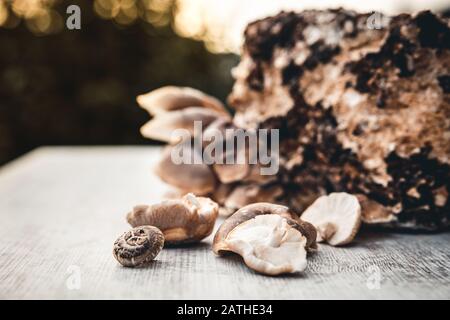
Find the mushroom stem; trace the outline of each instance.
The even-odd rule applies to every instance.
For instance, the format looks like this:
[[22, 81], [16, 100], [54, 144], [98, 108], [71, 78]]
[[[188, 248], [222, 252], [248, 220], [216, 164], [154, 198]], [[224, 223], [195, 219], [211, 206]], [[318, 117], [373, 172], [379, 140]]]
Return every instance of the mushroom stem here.
[[276, 233], [272, 236], [274, 237], [269, 238], [269, 242], [268, 245], [270, 245], [272, 247], [279, 247], [286, 235], [287, 231], [287, 229], [282, 229], [284, 228], [277, 227], [276, 229]]
[[322, 238], [320, 240], [318, 239], [318, 241], [323, 241], [323, 240], [327, 241], [329, 239], [334, 235], [337, 230], [336, 225], [330, 222], [326, 222], [328, 223], [324, 223], [318, 226], [317, 229], [318, 238]]

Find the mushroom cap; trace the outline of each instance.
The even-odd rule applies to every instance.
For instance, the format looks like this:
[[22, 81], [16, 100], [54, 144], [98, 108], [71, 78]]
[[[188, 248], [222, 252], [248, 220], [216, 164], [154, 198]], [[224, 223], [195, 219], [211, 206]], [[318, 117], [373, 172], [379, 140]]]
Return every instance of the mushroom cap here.
[[277, 214], [271, 214], [269, 215], [259, 215], [238, 225], [230, 232], [225, 240], [228, 250], [241, 255], [248, 267], [260, 273], [271, 275], [277, 275], [283, 273], [291, 273], [303, 271], [307, 266], [305, 245], [307, 241], [306, 237], [302, 235], [300, 231], [290, 225], [287, 219]]
[[219, 183], [216, 188], [215, 188], [211, 194], [212, 199], [217, 202], [220, 206], [223, 206], [235, 187], [235, 184], [227, 184]]
[[347, 244], [353, 240], [361, 224], [361, 207], [357, 198], [353, 195], [343, 192], [339, 193], [333, 193], [320, 197], [301, 214], [301, 219], [310, 223], [316, 227], [318, 236], [317, 242], [325, 241], [331, 245], [335, 246]]
[[233, 213], [237, 210], [243, 207], [252, 203], [259, 202], [264, 200], [272, 203], [276, 202], [277, 198], [281, 195], [283, 191], [280, 185], [276, 184], [270, 185], [261, 185], [254, 183], [249, 184], [244, 184], [236, 186], [228, 195], [224, 202], [224, 206], [228, 212]]
[[[229, 119], [219, 118], [210, 124], [204, 131], [203, 135], [205, 148], [211, 144], [216, 148], [222, 151], [222, 163], [214, 162], [212, 166], [216, 175], [221, 182], [226, 184], [242, 180], [248, 175], [250, 169], [247, 142], [242, 145], [238, 145], [235, 140], [235, 130], [238, 129]], [[235, 147], [231, 150], [228, 149], [231, 144]], [[245, 161], [240, 161], [242, 159]]]
[[247, 176], [249, 167], [248, 164], [214, 164], [213, 167], [214, 171], [218, 178], [221, 182], [227, 184], [242, 180]]
[[183, 109], [188, 107], [195, 106], [205, 107], [214, 110], [223, 114], [228, 114], [223, 104], [219, 100], [196, 89], [187, 87], [166, 86], [138, 96], [137, 98], [137, 102], [142, 108], [146, 110], [152, 115], [156, 115], [170, 111]]
[[211, 109], [207, 109], [203, 107], [189, 107], [185, 109], [159, 114], [151, 120], [141, 127], [140, 131], [143, 136], [151, 139], [158, 140], [174, 144], [179, 142], [180, 138], [173, 135], [175, 130], [180, 129], [184, 129], [189, 132], [190, 136], [194, 136], [194, 122], [199, 120], [204, 128], [219, 117], [223, 117], [225, 116], [221, 113]]
[[127, 220], [129, 224], [133, 226], [148, 225], [154, 226], [162, 230], [167, 244], [174, 244], [194, 242], [199, 241], [210, 235], [213, 230], [218, 213], [219, 208], [217, 203], [206, 197], [197, 197], [192, 194], [186, 194], [183, 198], [174, 200], [165, 200], [160, 203], [149, 206], [143, 205], [134, 207], [132, 211], [127, 214]]
[[[216, 188], [217, 180], [211, 168], [203, 162], [198, 164], [187, 164], [183, 163], [179, 164], [175, 164], [171, 159], [172, 146], [169, 146], [164, 149], [161, 159], [155, 168], [155, 173], [165, 182], [185, 192], [191, 192], [200, 195], [204, 195], [210, 193]], [[193, 148], [191, 152], [197, 152]]]
[[313, 225], [309, 223], [296, 218], [294, 214], [290, 212], [288, 207], [270, 203], [261, 202], [257, 203], [251, 204], [241, 208], [225, 220], [216, 232], [213, 242], [213, 252], [219, 255], [227, 251], [231, 251], [228, 246], [226, 239], [231, 231], [241, 224], [260, 215], [275, 214], [285, 218], [288, 224], [299, 231], [303, 235], [307, 238], [306, 247], [307, 250], [316, 248], [316, 231]]
[[160, 229], [153, 226], [148, 226], [146, 225], [133, 228], [132, 230], [126, 232], [117, 239], [114, 244], [113, 254], [117, 261], [124, 266], [129, 267], [133, 267], [144, 266], [150, 263], [158, 254], [162, 249], [164, 245], [164, 236]]

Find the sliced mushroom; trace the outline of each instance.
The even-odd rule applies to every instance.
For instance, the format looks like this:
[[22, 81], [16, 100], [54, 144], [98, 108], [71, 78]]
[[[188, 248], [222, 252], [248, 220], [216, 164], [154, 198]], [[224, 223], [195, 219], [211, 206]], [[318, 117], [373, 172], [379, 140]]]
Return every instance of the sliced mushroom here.
[[127, 216], [128, 223], [133, 226], [150, 225], [159, 228], [164, 234], [166, 243], [170, 245], [195, 242], [200, 241], [212, 233], [218, 213], [219, 205], [207, 197], [197, 197], [192, 194], [186, 194], [183, 198], [176, 200], [166, 200], [160, 203], [149, 206], [143, 205], [135, 207]]
[[114, 244], [113, 254], [117, 261], [124, 266], [129, 267], [139, 267], [148, 265], [158, 254], [162, 249], [164, 245], [164, 235], [158, 228], [146, 225], [137, 227], [125, 233], [116, 240]]
[[156, 115], [170, 111], [177, 110], [193, 106], [204, 107], [214, 110], [223, 114], [229, 115], [224, 106], [219, 100], [200, 91], [192, 88], [186, 87], [165, 86], [145, 94], [139, 95], [137, 99], [138, 104], [152, 115]]
[[[204, 195], [213, 191], [216, 185], [216, 178], [209, 166], [203, 163], [196, 164], [194, 163], [191, 164], [187, 163], [176, 164], [172, 159], [172, 153], [173, 147], [170, 146], [165, 148], [161, 158], [155, 169], [155, 173], [165, 182], [186, 192], [191, 192], [200, 195]], [[196, 153], [196, 150], [192, 149], [191, 152]], [[196, 156], [201, 156], [197, 154]]]
[[317, 241], [320, 242], [324, 241], [334, 246], [342, 245], [350, 243], [354, 238], [361, 224], [361, 207], [356, 196], [343, 192], [341, 193], [332, 193], [328, 195], [319, 197], [314, 203], [303, 212], [301, 219], [314, 225], [317, 230]]
[[287, 207], [266, 203], [257, 203], [245, 207], [238, 211], [224, 222], [215, 235], [213, 246], [213, 251], [217, 254], [222, 254], [227, 251], [233, 252], [241, 255], [248, 267], [263, 274], [274, 275], [285, 273], [291, 273], [303, 271], [306, 267], [306, 251], [314, 247], [316, 235], [313, 226], [300, 220], [294, 220]]
[[250, 268], [258, 272], [269, 275], [276, 275], [284, 273], [293, 273], [303, 271], [307, 265], [306, 257], [307, 253], [305, 249], [306, 239], [299, 231], [288, 224], [286, 219], [276, 215], [266, 215], [264, 216], [258, 216], [241, 224], [231, 231], [226, 240], [228, 246], [230, 250], [242, 256], [246, 265]]
[[203, 127], [199, 129], [205, 128], [212, 122], [218, 118], [224, 116], [223, 114], [214, 110], [198, 107], [190, 107], [183, 109], [165, 113], [158, 115], [141, 127], [141, 133], [144, 137], [174, 144], [180, 142], [180, 137], [173, 134], [176, 129], [185, 129], [192, 136], [194, 136], [194, 122], [199, 121]]
[[271, 214], [278, 215], [286, 219], [288, 224], [298, 230], [301, 234], [305, 236], [307, 240], [305, 246], [308, 251], [316, 248], [316, 231], [313, 225], [309, 223], [297, 218], [294, 214], [290, 212], [289, 208], [284, 206], [270, 203], [261, 202], [248, 205], [238, 210], [231, 216], [226, 219], [216, 232], [213, 243], [213, 251], [217, 254], [222, 254], [227, 251], [232, 251], [228, 245], [226, 240], [230, 232], [239, 225], [258, 216]]

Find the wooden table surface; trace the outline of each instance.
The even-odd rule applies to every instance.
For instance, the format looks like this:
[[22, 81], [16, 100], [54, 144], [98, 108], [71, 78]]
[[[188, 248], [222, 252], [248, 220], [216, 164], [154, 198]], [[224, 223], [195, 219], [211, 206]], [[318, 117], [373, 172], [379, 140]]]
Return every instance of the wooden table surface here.
[[161, 149], [154, 147], [46, 147], [37, 149], [0, 169], [0, 298], [5, 299], [225, 299], [413, 299], [450, 299], [450, 233], [431, 234], [362, 233], [352, 245], [341, 249], [322, 245], [317, 253], [309, 258], [307, 270], [302, 274], [277, 277], [267, 277], [248, 270], [238, 256], [216, 257], [210, 249], [211, 237], [196, 246], [182, 248], [164, 249], [150, 267], [142, 269], [122, 268], [112, 257], [112, 246], [115, 239], [129, 228], [124, 216], [135, 204], [148, 204], [159, 201], [169, 188], [152, 175], [152, 167], [157, 160]]

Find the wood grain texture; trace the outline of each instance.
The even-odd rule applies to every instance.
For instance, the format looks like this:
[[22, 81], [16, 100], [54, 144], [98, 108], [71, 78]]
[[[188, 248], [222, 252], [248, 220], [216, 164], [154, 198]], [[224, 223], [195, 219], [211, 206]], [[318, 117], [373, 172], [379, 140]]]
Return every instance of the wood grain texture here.
[[[309, 257], [306, 273], [292, 276], [267, 277], [248, 270], [238, 256], [216, 257], [210, 249], [211, 238], [195, 246], [163, 250], [151, 266], [144, 269], [130, 269], [119, 266], [112, 256], [112, 246], [115, 239], [129, 228], [125, 220], [125, 215], [133, 205], [158, 202], [169, 189], [152, 174], [152, 167], [162, 149], [151, 147], [59, 147], [55, 148], [40, 148], [0, 169], [0, 299], [135, 299], [348, 299], [404, 299], [450, 299], [450, 233], [420, 235], [388, 233], [362, 233], [350, 247], [336, 248], [322, 245], [317, 253]], [[67, 285], [78, 269], [81, 279], [79, 290]], [[373, 287], [379, 270], [381, 279], [379, 288]]]

